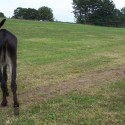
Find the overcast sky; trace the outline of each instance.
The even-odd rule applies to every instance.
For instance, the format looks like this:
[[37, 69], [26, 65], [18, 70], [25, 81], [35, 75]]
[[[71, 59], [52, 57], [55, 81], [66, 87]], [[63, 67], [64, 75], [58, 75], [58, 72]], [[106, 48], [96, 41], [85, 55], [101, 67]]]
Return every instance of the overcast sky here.
[[[54, 16], [55, 20], [67, 22], [74, 22], [74, 16], [72, 12], [73, 11], [72, 4], [72, 0], [2, 0], [0, 4], [0, 12], [3, 12], [6, 17], [11, 17], [13, 15], [14, 9], [16, 9], [18, 7], [29, 8], [33, 8], [37, 9], [43, 6], [46, 6], [52, 9], [53, 11]], [[121, 9], [123, 7], [125, 7], [125, 0], [113, 0], [116, 6], [116, 8]]]

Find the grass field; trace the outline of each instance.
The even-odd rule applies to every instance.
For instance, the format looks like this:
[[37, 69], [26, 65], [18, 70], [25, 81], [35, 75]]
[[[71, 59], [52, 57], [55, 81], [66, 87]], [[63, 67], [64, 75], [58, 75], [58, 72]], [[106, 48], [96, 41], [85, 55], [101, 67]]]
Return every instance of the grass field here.
[[[85, 25], [74, 24], [64, 23], [54, 23], [33, 21], [17, 20], [13, 20], [9, 19], [6, 23], [3, 28], [7, 29], [16, 35], [18, 39], [18, 67], [17, 74], [18, 94], [20, 105], [20, 116], [16, 118], [13, 114], [12, 101], [12, 94], [9, 88], [10, 94], [8, 98], [8, 106], [5, 108], [0, 108], [0, 125], [125, 125], [125, 78], [124, 74], [125, 64], [125, 28], [117, 28], [101, 27]], [[2, 93], [0, 93], [0, 101], [2, 98]]]

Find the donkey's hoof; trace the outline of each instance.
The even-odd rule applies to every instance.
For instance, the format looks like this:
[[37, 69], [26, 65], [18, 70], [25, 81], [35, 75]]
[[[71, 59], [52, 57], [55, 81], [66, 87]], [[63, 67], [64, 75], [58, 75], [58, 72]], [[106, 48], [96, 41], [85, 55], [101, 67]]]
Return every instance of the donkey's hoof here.
[[7, 106], [7, 101], [2, 101], [1, 104], [2, 108], [3, 107]]
[[19, 114], [19, 107], [14, 107], [14, 115], [18, 116]]

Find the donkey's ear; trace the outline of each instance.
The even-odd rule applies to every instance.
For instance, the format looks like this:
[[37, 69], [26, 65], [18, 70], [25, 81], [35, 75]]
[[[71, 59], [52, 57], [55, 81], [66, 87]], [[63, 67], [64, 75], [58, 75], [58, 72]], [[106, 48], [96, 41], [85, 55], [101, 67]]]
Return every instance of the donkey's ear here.
[[3, 19], [0, 23], [0, 27], [2, 27], [6, 20], [7, 19]]

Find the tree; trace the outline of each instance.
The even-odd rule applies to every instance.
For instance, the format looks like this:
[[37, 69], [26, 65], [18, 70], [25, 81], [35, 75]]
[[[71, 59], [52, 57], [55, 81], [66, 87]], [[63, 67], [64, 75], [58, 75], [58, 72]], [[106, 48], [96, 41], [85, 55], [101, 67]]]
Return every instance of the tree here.
[[1, 11], [0, 13], [0, 17], [3, 18], [5, 17], [3, 13]]
[[14, 10], [14, 14], [13, 18], [20, 19], [24, 18], [23, 17], [22, 12], [23, 8], [19, 7], [18, 8]]
[[122, 13], [121, 18], [122, 18], [123, 26], [125, 26], [125, 7], [123, 7], [120, 12]]
[[125, 14], [125, 8], [124, 6], [121, 10], [121, 12], [124, 16]]
[[49, 21], [53, 21], [54, 20], [53, 15], [52, 9], [44, 6], [38, 9], [39, 16], [39, 20], [41, 20], [46, 21], [44, 20]]
[[20, 19], [26, 19], [37, 20], [41, 20], [45, 21], [45, 20], [49, 21], [53, 21], [54, 19], [53, 18], [53, 14], [51, 8], [46, 7], [42, 7], [37, 10], [36, 9], [28, 8], [24, 8], [18, 7], [18, 8], [14, 10], [14, 14], [13, 18]]
[[74, 12], [73, 10], [76, 19], [78, 23], [85, 23], [97, 25], [110, 26], [116, 26], [121, 23], [122, 25], [122, 19], [121, 12], [124, 14], [125, 14], [125, 8], [122, 9], [120, 13], [117, 8], [116, 10], [115, 5], [112, 0], [73, 0], [73, 4]]
[[104, 1], [100, 1], [98, 5], [98, 9], [92, 13], [89, 19], [90, 22], [91, 20], [94, 24], [99, 25], [104, 25], [109, 26], [107, 25], [112, 25], [114, 14], [115, 16], [115, 6], [113, 2], [114, 1], [106, 0], [102, 0]]
[[73, 4], [74, 12], [73, 10], [75, 17], [76, 18], [78, 23], [87, 23], [89, 19], [90, 16], [96, 11], [97, 11], [100, 6], [100, 4], [101, 0], [73, 0]]
[[35, 20], [39, 18], [38, 10], [29, 8], [28, 7], [27, 12], [29, 15], [28, 14], [28, 19], [30, 19]]
[[19, 19], [32, 19], [33, 20], [38, 19], [38, 11], [34, 9], [28, 8], [29, 9], [25, 8], [18, 7], [18, 8], [14, 10], [14, 16], [12, 17]]
[[74, 11], [73, 12], [75, 16], [76, 20], [77, 18], [77, 23], [82, 23], [86, 22], [87, 18], [88, 6], [89, 0], [73, 0], [73, 7]]
[[34, 9], [30, 8], [26, 9], [28, 8], [24, 8], [22, 12], [23, 18], [24, 19], [37, 20], [38, 18], [38, 11]]

